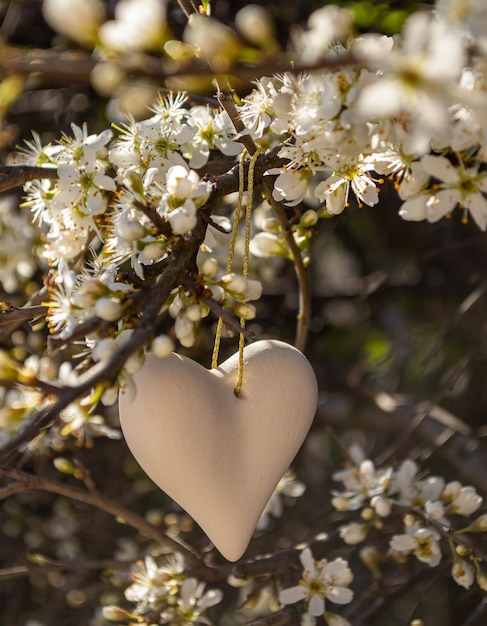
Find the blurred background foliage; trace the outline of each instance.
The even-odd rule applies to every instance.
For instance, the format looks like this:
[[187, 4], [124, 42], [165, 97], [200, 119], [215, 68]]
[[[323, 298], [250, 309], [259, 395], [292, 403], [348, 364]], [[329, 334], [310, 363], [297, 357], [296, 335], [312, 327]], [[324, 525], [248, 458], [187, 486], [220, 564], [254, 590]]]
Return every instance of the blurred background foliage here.
[[[426, 462], [432, 472], [474, 484], [482, 494], [487, 494], [487, 467], [482, 474], [462, 473], [465, 457], [448, 447], [448, 440], [458, 435], [465, 439], [465, 456], [485, 447], [487, 400], [487, 274], [486, 235], [473, 226], [454, 219], [433, 224], [406, 222], [399, 218], [393, 194], [388, 193], [386, 181], [380, 205], [372, 209], [352, 206], [344, 214], [321, 225], [314, 238], [311, 265], [313, 294], [311, 332], [307, 354], [317, 374], [321, 392], [319, 414], [293, 469], [308, 488], [304, 496], [251, 544], [249, 555], [285, 549], [326, 529], [344, 517], [329, 506], [330, 474], [342, 462], [342, 453], [330, 431], [332, 427], [345, 444], [358, 441], [372, 457], [378, 457], [392, 446], [393, 458], [400, 459], [409, 454]], [[0, 576], [0, 626], [97, 626], [104, 623], [95, 609], [101, 597], [104, 603], [118, 602], [127, 582], [126, 571], [115, 566], [114, 558], [132, 562], [142, 555], [145, 542], [134, 532], [98, 510], [45, 493], [30, 492], [1, 502], [0, 559], [4, 568], [19, 564], [33, 571]], [[44, 142], [55, 140], [74, 123], [87, 122], [94, 133], [118, 118], [119, 110], [133, 110], [138, 116], [162, 85], [140, 78], [123, 90], [101, 96], [86, 78], [11, 74], [0, 74], [0, 158], [4, 164], [15, 147], [38, 130]], [[107, 496], [145, 515], [148, 519], [202, 548], [206, 540], [185, 515], [149, 482], [132, 459], [123, 442], [99, 438], [93, 449], [62, 450], [82, 478], [92, 480]], [[12, 261], [23, 246], [36, 246], [36, 235], [16, 199], [2, 201], [0, 215], [0, 299], [20, 305], [43, 284], [40, 272]], [[385, 615], [376, 615], [369, 624], [399, 626], [421, 617], [428, 626], [459, 624], [478, 598], [473, 590], [463, 603], [455, 602], [450, 583], [434, 576], [428, 582], [428, 595], [419, 576], [407, 594], [391, 602]], [[288, 263], [277, 263], [270, 274], [261, 273], [266, 288], [251, 326], [258, 336], [276, 336], [292, 342], [297, 298], [294, 270]], [[28, 49], [70, 49], [71, 45], [52, 32], [43, 21], [40, 0], [0, 0], [0, 46], [19, 46]], [[425, 4], [414, 1], [340, 1], [354, 12], [358, 30], [397, 33], [409, 13]], [[253, 1], [266, 6], [276, 20], [281, 44], [285, 47], [290, 27], [305, 21], [311, 11], [327, 3], [316, 0]], [[440, 406], [452, 432], [440, 441], [428, 431], [410, 428], [426, 402]], [[2, 347], [16, 350], [19, 357], [40, 349], [39, 337], [25, 326], [7, 339]], [[55, 439], [51, 448], [25, 461], [25, 468], [59, 480], [59, 472], [52, 464], [57, 452]], [[192, 355], [208, 364], [213, 341], [214, 319], [204, 323]], [[230, 24], [245, 0], [213, 0], [213, 15]], [[168, 14], [173, 32], [181, 31], [184, 21], [177, 3], [170, 1]], [[241, 624], [232, 613], [237, 591], [227, 589], [227, 613], [221, 624]], [[55, 564], [64, 561], [87, 561], [88, 566], [66, 571]], [[107, 560], [102, 576], [89, 562]], [[235, 350], [235, 341], [226, 339], [224, 350]], [[107, 12], [112, 15], [117, 1], [107, 1]], [[369, 579], [366, 575], [356, 583], [365, 587]], [[116, 426], [116, 414], [108, 416]]]

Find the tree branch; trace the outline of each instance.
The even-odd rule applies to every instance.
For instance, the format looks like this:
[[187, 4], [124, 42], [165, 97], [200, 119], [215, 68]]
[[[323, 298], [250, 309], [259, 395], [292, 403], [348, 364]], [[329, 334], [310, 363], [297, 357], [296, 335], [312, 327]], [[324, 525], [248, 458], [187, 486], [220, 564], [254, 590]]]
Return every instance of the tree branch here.
[[0, 166], [0, 193], [9, 190], [23, 186], [26, 182], [41, 179], [47, 179], [54, 180], [58, 178], [57, 168], [53, 168], [32, 166]]
[[0, 326], [15, 323], [21, 323], [28, 320], [33, 320], [46, 315], [48, 311], [48, 307], [43, 305], [33, 306], [16, 307], [11, 304], [8, 309], [0, 312]]
[[[143, 518], [122, 506], [110, 500], [98, 493], [85, 491], [60, 483], [26, 473], [16, 469], [0, 467], [0, 472], [18, 482], [11, 486], [16, 488], [16, 492], [32, 490], [38, 490], [50, 492], [67, 498], [88, 504], [105, 512], [119, 519], [124, 523], [139, 531], [143, 535], [170, 549], [183, 555], [189, 566], [201, 567], [202, 563], [200, 558], [186, 545], [168, 536], [150, 524]], [[1, 491], [0, 497], [4, 498], [13, 493], [8, 491]]]
[[106, 560], [94, 561], [72, 562], [61, 562], [53, 561], [44, 557], [39, 557], [37, 565], [19, 565], [6, 568], [0, 569], [0, 580], [6, 580], [18, 578], [41, 572], [46, 573], [53, 571], [79, 571], [101, 569], [99, 570], [112, 569], [121, 569], [125, 568], [133, 563], [133, 561]]
[[[35, 75], [45, 79], [89, 85], [91, 74], [98, 61], [91, 54], [80, 51], [70, 52], [39, 49], [25, 50], [11, 46], [4, 48], [0, 65], [6, 72], [23, 75]], [[353, 53], [347, 51], [340, 54], [333, 53], [314, 62], [295, 62], [288, 54], [272, 60], [267, 59], [255, 65], [237, 63], [225, 72], [225, 76], [234, 77], [240, 81], [251, 81], [261, 76], [267, 76], [287, 72], [295, 75], [315, 71], [332, 70], [337, 68], [356, 64], [360, 62]], [[205, 63], [194, 61], [177, 65], [165, 63], [163, 59], [141, 54], [136, 57], [128, 55], [110, 61], [117, 64], [124, 73], [128, 75], [151, 78], [163, 82], [168, 78], [194, 76], [213, 78], [216, 73]]]

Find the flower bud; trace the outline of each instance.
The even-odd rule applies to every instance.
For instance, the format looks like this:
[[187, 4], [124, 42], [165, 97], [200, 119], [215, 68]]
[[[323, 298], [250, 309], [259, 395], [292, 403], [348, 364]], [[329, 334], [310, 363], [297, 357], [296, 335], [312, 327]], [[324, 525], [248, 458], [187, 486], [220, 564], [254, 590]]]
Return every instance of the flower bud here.
[[302, 216], [300, 220], [300, 226], [307, 228], [314, 226], [317, 222], [318, 220], [318, 216], [317, 212], [311, 209], [305, 212]]
[[194, 49], [189, 45], [177, 40], [168, 40], [164, 45], [164, 50], [168, 56], [177, 61], [182, 62], [188, 61], [193, 58], [194, 54]]
[[92, 351], [92, 358], [98, 362], [108, 360], [115, 351], [117, 347], [116, 343], [113, 339], [109, 338], [104, 338], [97, 342], [97, 343]]
[[143, 262], [145, 261], [149, 263], [156, 260], [160, 259], [164, 255], [165, 251], [163, 244], [159, 242], [151, 242], [145, 246], [140, 255], [140, 261]]
[[374, 496], [371, 500], [371, 504], [374, 508], [375, 512], [381, 517], [386, 517], [390, 515], [391, 511], [391, 503], [383, 497], [379, 496]]
[[441, 502], [437, 501], [433, 502], [427, 501], [424, 506], [426, 512], [429, 517], [433, 519], [438, 520], [442, 518], [444, 514], [444, 508]]
[[189, 348], [193, 346], [195, 340], [195, 336], [193, 332], [190, 333], [190, 334], [183, 336], [178, 337], [178, 339], [180, 343], [183, 347]]
[[365, 520], [365, 521], [369, 521], [373, 519], [374, 517], [374, 511], [371, 507], [367, 507], [362, 510], [361, 514], [361, 518]]
[[109, 322], [118, 320], [122, 315], [122, 307], [120, 301], [116, 299], [112, 298], [102, 297], [97, 300], [94, 307], [96, 315], [103, 320]]
[[196, 208], [192, 200], [186, 200], [184, 205], [175, 209], [168, 214], [167, 219], [170, 224], [173, 234], [178, 235], [182, 235], [187, 233], [196, 226], [197, 221], [196, 214]]
[[452, 577], [457, 584], [467, 589], [471, 587], [474, 581], [475, 574], [474, 570], [469, 563], [463, 559], [456, 558], [454, 562], [451, 572]]
[[65, 474], [72, 475], [76, 474], [76, 469], [74, 465], [66, 458], [62, 457], [58, 457], [53, 460], [53, 464], [58, 471]]
[[230, 273], [223, 276], [220, 282], [224, 283], [224, 288], [229, 291], [238, 294], [244, 294], [247, 284], [246, 279], [242, 276], [234, 273]]
[[202, 266], [202, 272], [205, 276], [210, 277], [214, 277], [218, 273], [219, 267], [218, 261], [213, 257], [205, 260]]
[[104, 619], [111, 621], [124, 621], [135, 617], [120, 607], [112, 605], [102, 607], [102, 615]]
[[273, 233], [278, 233], [280, 229], [279, 224], [276, 218], [272, 217], [263, 220], [262, 225], [262, 230], [266, 232]]
[[256, 314], [256, 309], [254, 305], [247, 303], [238, 303], [234, 308], [236, 314], [241, 318], [245, 320], [250, 320], [255, 318]]
[[143, 352], [136, 352], [131, 355], [126, 361], [124, 365], [124, 370], [129, 374], [133, 374], [140, 370], [144, 362], [145, 358]]
[[256, 233], [250, 243], [250, 251], [253, 256], [260, 258], [266, 258], [274, 256], [287, 256], [286, 250], [279, 240], [277, 236], [267, 232]]
[[121, 219], [117, 224], [116, 228], [116, 232], [118, 236], [127, 241], [134, 241], [143, 237], [144, 233], [144, 228], [139, 222], [135, 220]]
[[382, 560], [382, 557], [378, 550], [373, 546], [369, 545], [364, 547], [360, 549], [359, 556], [364, 565], [369, 569], [372, 574], [374, 578], [380, 578], [381, 574], [378, 563]]
[[257, 280], [247, 279], [247, 282], [243, 296], [244, 295], [245, 300], [257, 300], [261, 297], [262, 293], [262, 286], [261, 282]]
[[201, 320], [202, 314], [200, 306], [198, 304], [195, 304], [188, 306], [185, 311], [185, 314], [188, 319], [193, 322], [197, 322]]
[[487, 575], [484, 571], [480, 570], [477, 572], [476, 579], [477, 583], [482, 590], [487, 591]]
[[169, 336], [165, 335], [160, 335], [152, 341], [151, 349], [153, 353], [159, 358], [164, 358], [168, 356], [173, 352], [174, 348], [174, 342]]
[[350, 524], [340, 527], [339, 532], [340, 536], [346, 544], [350, 545], [354, 545], [360, 543], [364, 540], [367, 535], [367, 525], [354, 522], [351, 522]]
[[[171, 166], [167, 172], [166, 185], [168, 192], [174, 197], [178, 199], [183, 199], [188, 198], [191, 194], [195, 185], [193, 180], [189, 177], [190, 171], [182, 165]], [[195, 172], [197, 179], [197, 183], [200, 179]]]
[[483, 532], [487, 530], [487, 514], [484, 514], [480, 516], [469, 525], [465, 530], [465, 531], [474, 532]]

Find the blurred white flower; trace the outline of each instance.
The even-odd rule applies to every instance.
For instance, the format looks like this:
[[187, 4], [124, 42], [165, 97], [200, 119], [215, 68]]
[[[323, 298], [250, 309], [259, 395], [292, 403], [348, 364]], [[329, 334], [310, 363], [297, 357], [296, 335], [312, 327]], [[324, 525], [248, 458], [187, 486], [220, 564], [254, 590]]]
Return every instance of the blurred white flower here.
[[344, 39], [349, 36], [353, 27], [353, 16], [351, 12], [335, 5], [329, 5], [316, 10], [310, 15], [307, 25], [307, 30], [301, 31], [295, 31], [293, 39], [294, 46], [300, 57], [306, 62], [314, 62], [330, 48], [331, 44]]
[[223, 595], [222, 591], [218, 589], [210, 589], [205, 591], [205, 583], [201, 583], [193, 578], [186, 578], [179, 589], [179, 597], [174, 605], [161, 613], [161, 617], [162, 623], [179, 624], [191, 624], [195, 623], [200, 624], [210, 625], [211, 623], [204, 614], [207, 609], [221, 602]]
[[384, 494], [388, 489], [390, 484], [392, 473], [392, 468], [382, 469], [376, 469], [372, 461], [368, 459], [364, 459], [358, 467], [338, 471], [333, 474], [333, 480], [342, 482], [345, 488], [344, 492], [333, 491], [334, 498], [332, 500], [332, 504], [339, 510], [358, 510], [364, 503], [372, 498]]
[[305, 484], [298, 480], [292, 471], [288, 471], [280, 480], [266, 506], [257, 524], [257, 529], [262, 530], [268, 528], [271, 517], [280, 518], [283, 514], [283, 498], [297, 498], [304, 494], [306, 488]]
[[144, 50], [161, 49], [166, 37], [166, 0], [122, 0], [115, 6], [115, 20], [106, 21], [100, 29], [100, 38], [104, 46], [118, 52], [124, 52], [130, 50]]
[[44, 0], [42, 6], [42, 10], [44, 18], [49, 25], [57, 32], [81, 44], [92, 48], [96, 44], [98, 30], [105, 16], [105, 11], [104, 4], [99, 0]]
[[483, 499], [476, 491], [474, 487], [470, 486], [462, 486], [459, 482], [455, 481], [446, 485], [442, 495], [442, 500], [444, 500], [447, 512], [466, 516], [471, 515], [476, 512], [482, 503]]
[[474, 569], [466, 560], [455, 557], [451, 572], [453, 580], [460, 586], [464, 587], [465, 589], [469, 589], [472, 585], [475, 579], [475, 573]]
[[438, 565], [441, 559], [441, 551], [439, 543], [440, 536], [434, 529], [420, 527], [417, 523], [410, 526], [406, 526], [406, 534], [400, 535], [395, 535], [390, 542], [390, 546], [394, 551], [405, 554], [414, 554], [418, 560], [429, 565], [430, 567], [434, 567]]
[[350, 523], [339, 527], [339, 534], [345, 543], [349, 545], [355, 545], [362, 542], [366, 537], [368, 533], [368, 525], [366, 524], [355, 522]]
[[377, 74], [362, 86], [354, 105], [354, 109], [363, 119], [397, 117], [405, 113], [410, 115], [410, 131], [405, 141], [406, 152], [415, 152], [424, 153], [428, 151], [430, 141], [435, 132], [443, 127], [448, 121], [448, 108], [453, 102], [456, 84], [466, 63], [466, 55], [461, 32], [439, 16], [434, 16], [425, 11], [415, 13], [408, 18], [403, 30], [402, 46], [396, 46], [387, 54], [383, 54], [379, 47], [376, 54], [369, 54], [368, 63], [374, 70], [378, 70]]
[[426, 155], [421, 160], [421, 165], [427, 173], [440, 181], [438, 188], [431, 195], [427, 203], [427, 220], [434, 223], [451, 212], [459, 205], [469, 212], [481, 230], [487, 230], [487, 199], [483, 193], [487, 193], [487, 173], [479, 172], [477, 167], [467, 168], [461, 163], [455, 167], [449, 160], [442, 156]]

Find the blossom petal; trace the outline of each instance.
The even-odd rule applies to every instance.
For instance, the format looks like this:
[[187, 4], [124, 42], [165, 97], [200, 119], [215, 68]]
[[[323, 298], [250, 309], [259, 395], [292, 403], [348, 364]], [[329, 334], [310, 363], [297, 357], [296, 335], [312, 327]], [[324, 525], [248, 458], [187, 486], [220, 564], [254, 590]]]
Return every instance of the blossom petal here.
[[310, 615], [317, 617], [323, 615], [325, 608], [325, 604], [323, 599], [321, 596], [314, 594], [309, 602], [308, 609]]
[[292, 604], [300, 601], [304, 599], [307, 595], [307, 589], [303, 586], [296, 586], [291, 588], [283, 590], [279, 593], [279, 601], [283, 604]]
[[421, 158], [421, 165], [427, 173], [443, 182], [456, 184], [459, 180], [459, 176], [458, 171], [447, 158], [439, 156], [427, 155]]
[[427, 218], [429, 222], [435, 222], [451, 212], [461, 200], [460, 192], [456, 189], [443, 189], [429, 199], [427, 203]]
[[326, 593], [326, 598], [333, 602], [337, 604], [347, 604], [351, 602], [353, 598], [353, 591], [347, 588], [334, 586], [327, 588]]
[[479, 192], [470, 194], [464, 199], [463, 203], [469, 210], [474, 220], [482, 231], [487, 230], [487, 201], [483, 195]]

